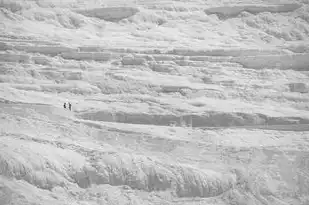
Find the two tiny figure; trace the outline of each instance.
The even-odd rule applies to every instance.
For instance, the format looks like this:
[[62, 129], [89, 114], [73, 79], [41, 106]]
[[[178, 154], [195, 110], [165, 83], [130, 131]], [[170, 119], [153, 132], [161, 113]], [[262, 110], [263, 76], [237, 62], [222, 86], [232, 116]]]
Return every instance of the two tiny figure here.
[[66, 101], [63, 105], [64, 109], [68, 108], [67, 107], [67, 103], [68, 105], [68, 107], [71, 112], [72, 106], [72, 104], [70, 102], [66, 103]]

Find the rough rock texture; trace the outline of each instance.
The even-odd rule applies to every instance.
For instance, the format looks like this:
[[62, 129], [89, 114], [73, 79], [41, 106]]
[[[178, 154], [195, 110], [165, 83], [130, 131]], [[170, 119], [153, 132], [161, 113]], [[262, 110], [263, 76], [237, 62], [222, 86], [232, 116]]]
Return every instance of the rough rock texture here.
[[308, 159], [309, 141], [309, 98], [308, 94], [309, 68], [308, 44], [309, 40], [309, 6], [306, 1], [288, 2], [242, 0], [238, 2], [230, 0], [220, 1], [171, 1], [77, 0], [56, 1], [52, 0], [36, 1], [0, 0], [0, 205], [142, 205], [196, 205], [200, 204], [223, 205], [309, 205]]

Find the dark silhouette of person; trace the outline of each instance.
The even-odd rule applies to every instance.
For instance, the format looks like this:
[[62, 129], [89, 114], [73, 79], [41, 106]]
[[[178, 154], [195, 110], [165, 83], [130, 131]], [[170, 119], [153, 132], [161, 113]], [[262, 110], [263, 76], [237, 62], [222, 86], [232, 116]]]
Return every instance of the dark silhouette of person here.
[[69, 101], [68, 105], [69, 103], [69, 109], [71, 112], [72, 106], [72, 105]]
[[66, 103], [63, 104], [64, 109], [66, 109]]

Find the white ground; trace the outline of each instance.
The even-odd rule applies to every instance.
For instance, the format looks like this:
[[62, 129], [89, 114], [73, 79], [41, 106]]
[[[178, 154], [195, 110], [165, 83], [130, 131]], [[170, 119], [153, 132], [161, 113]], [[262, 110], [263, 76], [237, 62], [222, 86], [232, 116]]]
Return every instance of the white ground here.
[[[246, 205], [309, 205], [309, 4], [308, 0], [283, 1], [273, 0], [212, 0], [208, 1], [196, 0], [137, 0], [133, 1], [121, 0], [54, 0], [0, 0], [0, 205], [21, 205], [25, 204], [64, 205], [142, 204], [157, 205], [177, 204]], [[73, 105], [73, 112], [64, 109], [62, 104], [69, 100]]]

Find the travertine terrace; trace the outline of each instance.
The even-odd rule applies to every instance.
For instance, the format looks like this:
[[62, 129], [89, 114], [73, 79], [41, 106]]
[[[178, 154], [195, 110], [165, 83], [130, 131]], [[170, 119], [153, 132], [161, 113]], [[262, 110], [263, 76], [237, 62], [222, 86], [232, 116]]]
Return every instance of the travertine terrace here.
[[[0, 205], [154, 205], [199, 205], [309, 205], [309, 0], [284, 1], [248, 0], [189, 0], [160, 0], [156, 1], [146, 0], [36, 0], [0, 0]], [[65, 102], [72, 102], [72, 111], [62, 108]]]

